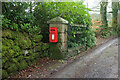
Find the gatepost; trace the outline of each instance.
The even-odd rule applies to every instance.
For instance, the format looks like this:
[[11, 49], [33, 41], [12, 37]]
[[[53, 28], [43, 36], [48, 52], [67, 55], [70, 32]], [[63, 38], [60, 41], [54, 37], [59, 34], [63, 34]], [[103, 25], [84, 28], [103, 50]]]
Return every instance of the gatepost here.
[[[67, 33], [68, 21], [60, 17], [55, 17], [57, 18], [54, 18], [47, 22], [47, 23], [51, 24], [49, 26], [49, 30], [52, 28], [50, 27], [55, 28], [56, 27], [58, 31], [58, 36], [57, 34], [58, 38], [58, 41], [56, 42], [51, 42], [49, 39], [50, 43], [50, 47], [49, 52], [51, 60], [52, 59], [63, 59], [64, 58], [66, 53], [67, 53]], [[51, 36], [48, 37], [51, 38]]]

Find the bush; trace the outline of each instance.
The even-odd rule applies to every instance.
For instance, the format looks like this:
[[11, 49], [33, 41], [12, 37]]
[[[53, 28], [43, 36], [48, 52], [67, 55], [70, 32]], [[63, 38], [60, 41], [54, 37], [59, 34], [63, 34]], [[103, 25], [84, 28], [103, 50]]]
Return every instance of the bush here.
[[25, 60], [21, 60], [23, 61], [20, 61], [19, 66], [19, 70], [22, 70], [28, 67], [28, 65]]
[[1, 33], [3, 34], [2, 37], [4, 38], [8, 38], [12, 39], [12, 31], [10, 30], [5, 30]]
[[[83, 48], [86, 48], [86, 47], [88, 48], [93, 46], [96, 45], [96, 37], [95, 37], [95, 33], [94, 30], [91, 28], [90, 27], [86, 27], [86, 28], [80, 28], [80, 29], [78, 29], [78, 30], [76, 29], [76, 27], [73, 27], [72, 30], [74, 32], [74, 34], [73, 33], [72, 34], [69, 34], [69, 37], [68, 37], [68, 46], [69, 48], [77, 47], [77, 46], [82, 46]], [[83, 32], [81, 34], [78, 34], [76, 32], [79, 31], [79, 32]], [[76, 31], [77, 30], [77, 31]]]
[[8, 75], [7, 71], [2, 69], [2, 77], [3, 79], [8, 77]]
[[32, 39], [32, 41], [36, 42], [40, 42], [42, 40], [43, 36], [41, 35], [34, 35]]
[[35, 52], [41, 52], [42, 48], [41, 46], [35, 46], [34, 48]]
[[[66, 2], [68, 3], [64, 2], [63, 3], [55, 2], [48, 2], [50, 3], [46, 2], [37, 4], [37, 5], [34, 10], [35, 21], [34, 24], [38, 26], [40, 25], [40, 26], [42, 33], [41, 33], [43, 36], [43, 42], [49, 42], [49, 26], [47, 24], [43, 24], [45, 23], [51, 19], [52, 19], [59, 16], [63, 18], [68, 21], [69, 21], [69, 24], [74, 24], [72, 23], [76, 24], [89, 25], [91, 24], [90, 14], [88, 13], [89, 9], [85, 7], [85, 4], [84, 6], [83, 1], [81, 1], [76, 3], [74, 2]], [[63, 7], [66, 6], [68, 7]], [[55, 5], [57, 6], [54, 6]]]
[[88, 48], [93, 46], [96, 45], [96, 39], [94, 31], [89, 27], [88, 26], [88, 30], [85, 32], [86, 36], [86, 47]]
[[12, 48], [16, 53], [20, 51], [20, 47], [18, 46], [12, 46]]
[[11, 63], [10, 67], [7, 69], [8, 73], [12, 73], [17, 71], [18, 69], [18, 65], [17, 67], [15, 63]]
[[[25, 2], [26, 3], [19, 2], [21, 3], [12, 2], [14, 3], [3, 3], [2, 6], [3, 10], [2, 27], [2, 45], [3, 46], [2, 49], [3, 56], [2, 63], [2, 68], [6, 70], [5, 71], [3, 70], [4, 73], [3, 78], [7, 78], [9, 75], [14, 73], [18, 70], [21, 70], [26, 68], [29, 67], [27, 66], [32, 64], [36, 61], [38, 61], [35, 59], [39, 59], [42, 55], [40, 54], [43, 54], [45, 50], [47, 52], [48, 49], [45, 48], [43, 49], [44, 51], [42, 51], [42, 43], [41, 41], [43, 37], [41, 34], [41, 30], [40, 26], [36, 26], [36, 24], [33, 24], [35, 18], [30, 12], [30, 14], [25, 11], [29, 6], [29, 4]], [[35, 52], [34, 50], [37, 45], [39, 52]], [[24, 52], [24, 51], [28, 51], [28, 53], [26, 56]], [[7, 14], [6, 12], [7, 9]], [[13, 16], [14, 14], [14, 18]], [[29, 64], [27, 64], [28, 62]], [[14, 68], [15, 66], [15, 70]], [[18, 68], [20, 69], [17, 69]]]
[[45, 50], [49, 48], [49, 45], [46, 43], [45, 42], [42, 46], [42, 50]]

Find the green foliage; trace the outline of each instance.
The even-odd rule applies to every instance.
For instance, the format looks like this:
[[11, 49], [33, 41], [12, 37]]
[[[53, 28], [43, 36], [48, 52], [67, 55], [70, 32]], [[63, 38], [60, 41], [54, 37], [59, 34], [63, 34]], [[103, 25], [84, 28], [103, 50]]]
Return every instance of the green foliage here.
[[[19, 62], [24, 59], [24, 56], [22, 55], [20, 55], [17, 57]], [[19, 54], [21, 54], [20, 52]]]
[[13, 22], [10, 26], [10, 29], [17, 30], [18, 30], [18, 24], [14, 23]]
[[25, 60], [22, 60], [19, 65], [19, 70], [22, 70], [28, 67], [28, 65]]
[[16, 31], [26, 32], [30, 34], [30, 33], [33, 34], [40, 34], [41, 30], [41, 28], [39, 27], [34, 25], [33, 27], [33, 25], [29, 23], [19, 24], [19, 25], [15, 23], [12, 23], [11, 20], [8, 19], [4, 17], [2, 19], [2, 28], [5, 29], [10, 29]]
[[2, 70], [2, 75], [3, 77], [1, 78], [7, 78], [8, 76], [8, 74], [6, 70]]
[[[50, 56], [51, 59], [62, 59], [64, 55], [65, 54], [61, 54], [60, 49], [54, 44], [50, 44], [50, 47], [48, 44], [44, 43], [41, 41], [48, 42], [49, 38], [49, 26], [45, 23], [49, 20], [55, 17], [60, 16], [65, 19], [69, 21], [71, 25], [72, 24], [74, 23], [77, 24], [81, 24], [89, 26], [91, 23], [91, 21], [89, 13], [88, 14], [89, 9], [85, 7], [82, 2], [75, 3], [75, 2], [62, 3], [56, 2], [48, 2], [42, 3], [44, 2], [36, 3], [35, 5], [30, 3], [22, 2], [18, 2], [4, 3], [3, 1], [2, 7], [4, 18], [3, 16], [2, 21], [3, 37], [2, 35], [3, 41], [3, 47], [2, 49], [3, 53], [3, 57], [2, 61], [3, 63], [3, 67], [1, 67], [7, 71], [5, 72], [4, 70], [4, 74], [3, 77], [6, 77], [12, 73], [16, 72], [17, 71], [22, 70], [26, 68], [30, 65], [32, 64], [40, 58], [42, 57], [46, 57]], [[81, 36], [81, 34], [75, 41], [76, 36], [76, 31], [72, 31], [70, 41], [76, 45], [86, 45], [86, 39], [90, 38], [89, 39], [87, 43], [89, 47], [94, 45], [94, 41], [95, 41], [92, 31], [88, 30], [88, 31], [85, 30], [83, 31], [86, 35]], [[80, 39], [82, 43], [74, 43], [76, 41], [78, 40]], [[26, 49], [28, 52], [28, 54], [26, 56], [24, 52]], [[34, 11], [33, 13], [32, 9], [32, 6], [35, 6]], [[48, 54], [48, 51], [49, 47], [51, 52], [52, 53]], [[78, 28], [74, 29], [76, 30], [80, 29]], [[28, 12], [26, 11], [27, 9], [28, 11]], [[11, 65], [12, 63], [12, 67]], [[15, 70], [14, 68], [15, 66]]]
[[101, 37], [104, 38], [106, 38], [110, 36], [110, 32], [106, 30], [107, 31], [103, 30], [102, 33]]
[[[103, 29], [101, 33], [101, 37], [104, 38], [105, 38], [109, 37], [114, 36], [114, 37], [119, 35], [119, 30], [115, 30], [115, 28], [114, 27], [110, 27], [107, 31], [107, 29]], [[117, 27], [117, 29], [118, 29], [118, 28]]]
[[2, 45], [2, 50], [4, 51], [6, 51], [10, 48], [4, 45]]
[[20, 51], [20, 47], [18, 46], [12, 46], [12, 48], [15, 52], [19, 52]]
[[[70, 33], [68, 39], [69, 39], [68, 43], [68, 47], [71, 48], [78, 46], [85, 46], [82, 48], [86, 48], [87, 47], [88, 48], [94, 46], [96, 43], [96, 39], [95, 34], [93, 30], [94, 29], [89, 28], [91, 27], [85, 27], [87, 28], [83, 27], [79, 28], [81, 27], [76, 28], [78, 27], [73, 27], [72, 30], [73, 33], [71, 35]], [[75, 32], [79, 32], [78, 31], [82, 33], [78, 34]]]
[[2, 37], [5, 38], [12, 38], [12, 31], [10, 30], [6, 30], [1, 33], [3, 34]]
[[11, 63], [10, 67], [6, 70], [8, 70], [8, 73], [16, 72], [18, 69], [19, 68], [15, 65], [17, 64]]
[[35, 46], [34, 49], [36, 52], [41, 52], [41, 46]]
[[[19, 25], [20, 24], [26, 23], [31, 21], [29, 20], [31, 19], [27, 19], [29, 16], [27, 12], [24, 10], [28, 9], [29, 5], [29, 3], [23, 2], [8, 2], [10, 3], [3, 2], [2, 5], [2, 12], [4, 13], [1, 13], [5, 16], [4, 17], [9, 19], [10, 21], [11, 19], [11, 23], [15, 23]], [[13, 16], [14, 16], [14, 17], [13, 18]]]
[[47, 44], [43, 44], [42, 49], [43, 50], [45, 50], [49, 48], [49, 45]]
[[13, 56], [15, 52], [11, 49], [8, 51], [10, 57], [12, 57]]
[[34, 35], [32, 39], [32, 41], [36, 42], [40, 42], [42, 40], [43, 36], [41, 35]]
[[68, 41], [68, 47], [71, 48], [78, 46], [78, 44], [74, 42]]
[[49, 54], [48, 49], [44, 51], [43, 52], [40, 56], [41, 57], [49, 57]]
[[29, 48], [30, 44], [26, 41], [28, 40], [22, 40], [20, 43], [20, 47], [24, 49]]
[[87, 48], [92, 47], [95, 45], [96, 45], [96, 39], [94, 31], [89, 27], [88, 28], [85, 33], [86, 35], [86, 46]]
[[49, 48], [49, 44], [45, 43], [42, 45], [42, 50], [43, 54], [41, 54], [41, 57], [48, 57], [49, 56], [48, 52]]
[[[4, 63], [9, 59], [6, 57], [2, 57], [5, 59], [2, 60], [2, 64], [6, 64]], [[4, 53], [3, 51], [2, 56], [5, 56], [5, 52]], [[6, 68], [6, 67], [5, 66], [5, 68]]]
[[37, 5], [34, 10], [35, 21], [34, 24], [38, 26], [40, 25], [42, 33], [41, 31], [41, 33], [43, 36], [43, 42], [49, 42], [49, 26], [45, 24], [47, 21], [55, 17], [59, 16], [69, 21], [70, 24], [74, 24], [73, 23], [77, 24], [81, 24], [90, 25], [91, 23], [90, 14], [88, 13], [89, 9], [85, 7], [85, 4], [84, 6], [82, 1], [80, 2], [66, 2], [68, 3], [64, 2], [61, 3], [57, 2], [47, 2], [41, 3], [43, 2], [37, 3]]
[[31, 3], [27, 2], [16, 2], [4, 3], [3, 1], [2, 6], [3, 14], [2, 12], [3, 16], [2, 21], [2, 28], [5, 29], [9, 29], [13, 30], [18, 31], [18, 30], [22, 32], [32, 33], [32, 34], [36, 33], [40, 33], [40, 27], [33, 25], [33, 23], [35, 19], [33, 15], [31, 14], [33, 13], [29, 13], [25, 10], [29, 8], [29, 6], [34, 6], [29, 4]]
[[10, 21], [12, 21], [6, 18], [2, 18], [2, 24], [3, 28], [9, 28], [9, 24], [11, 24]]
[[[63, 3], [55, 2], [46, 2], [44, 3], [38, 3], [38, 4], [35, 8], [35, 12], [34, 14], [37, 20], [38, 21], [42, 23], [43, 23], [55, 17], [60, 16], [64, 18], [70, 22], [71, 23], [85, 24], [88, 23], [89, 25], [89, 19], [90, 15], [89, 15], [87, 10], [90, 10], [86, 8], [84, 4], [83, 6], [83, 2], [77, 2], [79, 3], [71, 2], [66, 2], [68, 3], [64, 2]], [[66, 6], [68, 7], [63, 7]], [[36, 23], [39, 24], [41, 23]]]

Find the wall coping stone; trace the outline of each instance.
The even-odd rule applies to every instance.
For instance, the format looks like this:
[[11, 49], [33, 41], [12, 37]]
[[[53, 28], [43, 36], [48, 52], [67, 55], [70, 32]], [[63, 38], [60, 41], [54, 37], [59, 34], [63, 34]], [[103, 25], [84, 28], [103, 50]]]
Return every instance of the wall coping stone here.
[[62, 24], [68, 24], [68, 21], [60, 17], [56, 17], [46, 22], [52, 24], [57, 24], [55, 23], [59, 24], [57, 23]]

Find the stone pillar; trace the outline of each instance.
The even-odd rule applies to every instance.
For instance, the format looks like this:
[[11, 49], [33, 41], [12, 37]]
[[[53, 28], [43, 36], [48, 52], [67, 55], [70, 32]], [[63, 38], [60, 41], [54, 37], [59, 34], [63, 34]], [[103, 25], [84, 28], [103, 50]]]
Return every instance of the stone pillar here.
[[67, 53], [67, 33], [68, 21], [67, 21], [60, 17], [55, 17], [57, 18], [54, 18], [47, 22], [48, 23], [50, 24], [49, 30], [51, 26], [52, 27], [57, 27], [58, 31], [58, 42], [56, 43], [51, 43], [50, 41], [50, 50], [49, 51], [51, 60], [52, 59], [60, 59], [64, 58], [66, 53]]

